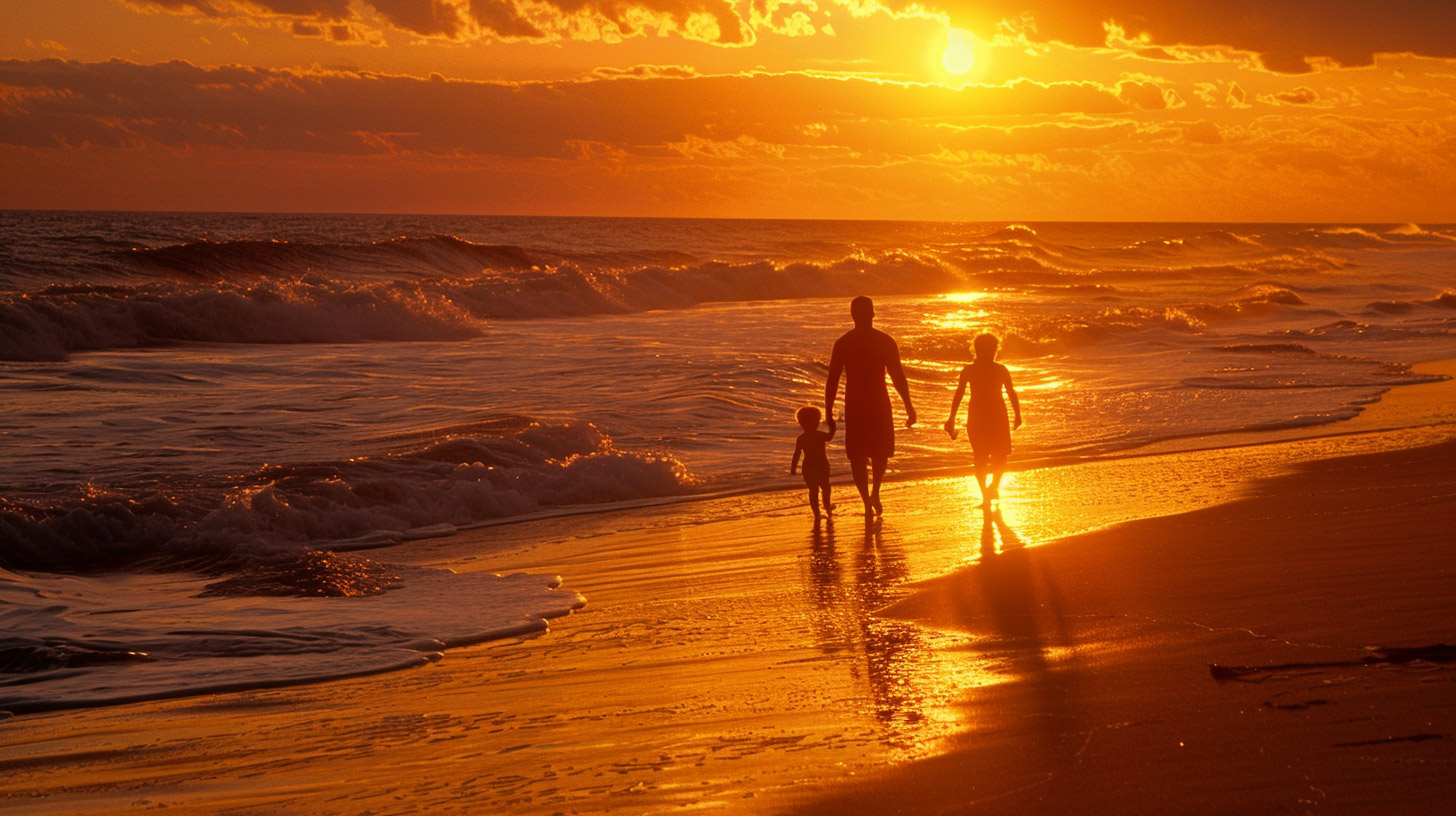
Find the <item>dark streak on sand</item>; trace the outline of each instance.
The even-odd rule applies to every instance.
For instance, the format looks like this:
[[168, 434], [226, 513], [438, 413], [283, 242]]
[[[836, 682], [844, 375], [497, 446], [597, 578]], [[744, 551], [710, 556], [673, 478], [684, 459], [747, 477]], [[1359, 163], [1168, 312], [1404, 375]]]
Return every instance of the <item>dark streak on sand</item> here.
[[1336, 743], [1334, 747], [1362, 747], [1407, 742], [1417, 743], [1435, 740], [1445, 739], [1447, 735], [1430, 733], [1419, 733], [1407, 736], [1389, 737], [1378, 739], [1340, 743]]
[[1263, 705], [1268, 708], [1286, 711], [1292, 711], [1307, 710], [1313, 707], [1327, 705], [1331, 702], [1323, 699], [1313, 699], [1301, 703], [1279, 704], [1274, 703], [1271, 701], [1266, 701]]
[[1384, 665], [1403, 665], [1418, 661], [1441, 664], [1456, 662], [1456, 647], [1442, 643], [1421, 647], [1396, 647], [1373, 649], [1372, 654], [1358, 660], [1277, 664], [1258, 666], [1224, 666], [1217, 664], [1209, 664], [1210, 674], [1218, 681], [1262, 682], [1268, 678], [1268, 673], [1275, 672], [1333, 668], [1357, 668]]

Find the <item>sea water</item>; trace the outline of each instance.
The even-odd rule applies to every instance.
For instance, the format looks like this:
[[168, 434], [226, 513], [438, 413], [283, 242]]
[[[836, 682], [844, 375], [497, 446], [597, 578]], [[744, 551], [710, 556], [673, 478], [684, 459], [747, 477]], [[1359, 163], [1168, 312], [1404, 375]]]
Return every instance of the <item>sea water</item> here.
[[1271, 429], [1333, 430], [1391, 388], [1427, 380], [1410, 363], [1456, 355], [1456, 227], [1448, 225], [1018, 224], [210, 214], [0, 212], [0, 687], [0, 708], [19, 711], [206, 690], [246, 660], [257, 685], [381, 670], [431, 658], [441, 646], [516, 632], [582, 603], [549, 575], [506, 579], [398, 570], [360, 559], [301, 560], [307, 551], [352, 549], [546, 513], [788, 487], [797, 406], [821, 403], [830, 345], [849, 326], [848, 299], [864, 293], [877, 298], [877, 325], [897, 337], [921, 423], [898, 433], [892, 478], [931, 474], [966, 465], [967, 449], [939, 430], [974, 335], [995, 332], [1021, 395], [1026, 423], [1015, 437], [1016, 466], [1125, 455], [1148, 444], [1202, 446], [1224, 434]]

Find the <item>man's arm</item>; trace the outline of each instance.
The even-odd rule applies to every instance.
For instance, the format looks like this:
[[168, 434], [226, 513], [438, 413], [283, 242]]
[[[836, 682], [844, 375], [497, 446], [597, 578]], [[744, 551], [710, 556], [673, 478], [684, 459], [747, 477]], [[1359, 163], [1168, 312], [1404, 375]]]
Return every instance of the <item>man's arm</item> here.
[[836, 428], [834, 409], [838, 394], [839, 383], [843, 370], [844, 364], [841, 354], [840, 344], [836, 342], [832, 352], [825, 392], [824, 407], [824, 415], [832, 432]]
[[906, 427], [913, 427], [917, 420], [916, 413], [911, 398], [907, 379], [904, 373], [897, 344], [891, 338], [889, 346], [891, 351], [887, 369], [892, 382], [904, 405], [906, 413]]

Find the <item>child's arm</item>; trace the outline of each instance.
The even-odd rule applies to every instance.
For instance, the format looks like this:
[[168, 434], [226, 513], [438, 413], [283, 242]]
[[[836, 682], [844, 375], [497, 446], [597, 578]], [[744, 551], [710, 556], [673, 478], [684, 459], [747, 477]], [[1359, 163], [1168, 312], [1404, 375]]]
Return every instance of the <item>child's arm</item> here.
[[796, 440], [795, 450], [794, 451], [790, 471], [791, 475], [795, 473], [797, 469], [798, 463], [803, 452], [803, 447], [802, 440]]
[[1016, 429], [1020, 427], [1022, 423], [1022, 419], [1018, 396], [1011, 379], [1009, 370], [1003, 365], [1003, 371], [1004, 375], [1003, 380], [1005, 389], [1014, 412], [1014, 423], [1013, 428]]
[[967, 376], [968, 368], [963, 368], [960, 376], [958, 385], [952, 400], [949, 417], [943, 426], [953, 441], [957, 436], [955, 417], [965, 393], [967, 385]]

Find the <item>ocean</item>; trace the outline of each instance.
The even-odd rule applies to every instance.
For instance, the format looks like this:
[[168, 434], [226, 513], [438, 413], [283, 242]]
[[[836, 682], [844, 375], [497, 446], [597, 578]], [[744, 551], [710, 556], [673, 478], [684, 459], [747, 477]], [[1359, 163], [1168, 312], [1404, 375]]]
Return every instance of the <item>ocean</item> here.
[[[864, 293], [877, 299], [877, 325], [898, 339], [921, 423], [898, 432], [892, 479], [963, 473], [969, 449], [940, 430], [974, 335], [995, 332], [1021, 396], [1026, 424], [1015, 436], [1015, 468], [1136, 455], [1140, 450], [1209, 447], [1251, 431], [1333, 432], [1392, 388], [1428, 381], [1411, 364], [1456, 356], [1456, 225], [955, 223], [0, 211], [0, 709], [17, 713], [348, 676], [429, 662], [451, 646], [535, 632], [585, 601], [554, 576], [461, 574], [388, 565], [388, 544], [547, 515], [802, 487], [788, 472], [798, 406], [821, 403], [830, 345], [849, 326], [848, 299]], [[839, 483], [848, 473], [835, 442], [830, 456]]]

